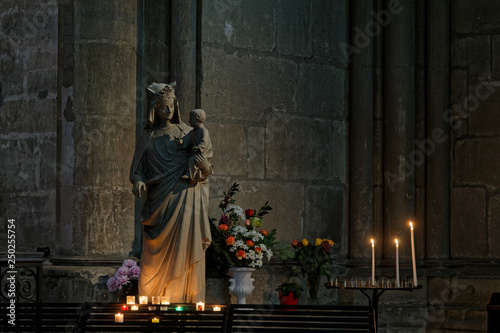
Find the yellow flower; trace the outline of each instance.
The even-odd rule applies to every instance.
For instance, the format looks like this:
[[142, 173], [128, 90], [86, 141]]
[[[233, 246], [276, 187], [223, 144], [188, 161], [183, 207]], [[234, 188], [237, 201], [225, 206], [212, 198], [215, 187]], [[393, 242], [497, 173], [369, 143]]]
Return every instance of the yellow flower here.
[[316, 238], [315, 241], [315, 245], [317, 246], [322, 245], [320, 244], [324, 241], [322, 239]]
[[307, 238], [306, 240], [305, 237], [302, 241], [303, 246], [307, 246], [308, 244]]
[[334, 245], [334, 242], [332, 240], [328, 240], [329, 245], [332, 246]]

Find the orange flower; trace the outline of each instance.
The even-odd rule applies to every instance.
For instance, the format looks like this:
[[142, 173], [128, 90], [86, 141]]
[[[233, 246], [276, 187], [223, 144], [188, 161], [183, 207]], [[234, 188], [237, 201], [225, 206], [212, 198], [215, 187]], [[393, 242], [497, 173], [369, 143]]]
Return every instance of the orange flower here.
[[236, 244], [235, 243], [235, 238], [234, 236], [230, 236], [226, 239], [226, 243], [228, 246]]
[[330, 246], [333, 246], [334, 244], [335, 243], [331, 240], [327, 240]]
[[255, 249], [255, 253], [259, 254], [260, 252], [261, 254], [262, 249], [259, 247], [255, 247], [254, 251]]
[[227, 231], [229, 227], [225, 224], [220, 224], [218, 227], [219, 230], [223, 231]]
[[268, 236], [268, 231], [267, 231], [263, 229], [259, 231], [265, 236]]
[[251, 240], [246, 240], [246, 245], [250, 247], [254, 246], [254, 242]]
[[238, 260], [242, 260], [242, 259], [246, 258], [246, 254], [244, 250], [240, 250], [236, 253], [236, 258], [237, 256]]
[[292, 248], [293, 246], [294, 248], [298, 246], [299, 242], [300, 241], [294, 240], [293, 240], [291, 244], [292, 244]]

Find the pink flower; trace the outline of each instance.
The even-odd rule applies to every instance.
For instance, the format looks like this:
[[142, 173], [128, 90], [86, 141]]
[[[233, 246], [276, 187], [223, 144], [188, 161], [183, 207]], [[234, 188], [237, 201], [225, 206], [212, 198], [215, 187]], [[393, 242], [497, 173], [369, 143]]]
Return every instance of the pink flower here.
[[125, 275], [126, 276], [121, 275], [123, 276], [116, 276], [115, 275], [118, 286], [119, 291], [120, 290], [123, 289], [123, 286], [129, 283], [130, 283], [130, 281], [129, 277]]
[[246, 225], [249, 226], [250, 226], [251, 222], [250, 219], [246, 219], [245, 222]]
[[128, 259], [126, 261], [125, 259], [122, 265], [124, 267], [130, 268], [136, 266], [137, 266], [137, 264], [134, 260]]
[[127, 276], [129, 272], [129, 268], [124, 266], [123, 266], [119, 268], [118, 267], [118, 271], [117, 269], [115, 276], [117, 277], [122, 276]]
[[112, 277], [110, 278], [109, 278], [106, 284], [109, 291], [114, 292], [118, 290], [119, 288], [119, 286], [116, 277]]
[[139, 279], [140, 273], [140, 267], [138, 266], [134, 266], [129, 269], [129, 277], [132, 279]]

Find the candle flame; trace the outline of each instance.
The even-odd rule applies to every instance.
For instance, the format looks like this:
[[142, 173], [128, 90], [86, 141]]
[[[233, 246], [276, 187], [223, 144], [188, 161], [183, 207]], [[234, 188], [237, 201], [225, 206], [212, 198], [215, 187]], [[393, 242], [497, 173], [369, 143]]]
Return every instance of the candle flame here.
[[398, 241], [399, 240], [395, 239], [396, 246], [400, 245], [398, 243]]
[[372, 238], [371, 241], [372, 246], [374, 246], [374, 240]]
[[410, 228], [413, 229], [413, 226], [411, 221], [408, 223], [410, 224]]

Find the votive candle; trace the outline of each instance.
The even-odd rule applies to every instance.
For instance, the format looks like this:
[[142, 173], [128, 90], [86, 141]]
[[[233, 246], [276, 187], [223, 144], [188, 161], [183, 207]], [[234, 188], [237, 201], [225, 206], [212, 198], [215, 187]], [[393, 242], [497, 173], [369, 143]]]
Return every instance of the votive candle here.
[[132, 305], [135, 304], [135, 296], [127, 296], [127, 303], [128, 305]]
[[123, 323], [124, 316], [122, 315], [124, 314], [118, 313], [116, 314], [115, 315], [115, 323]]
[[138, 311], [139, 307], [136, 305], [132, 305], [131, 310], [134, 311]]
[[152, 304], [157, 305], [161, 304], [160, 303], [160, 296], [152, 296]]
[[159, 323], [159, 318], [155, 317], [153, 318], [152, 319], [152, 323]]
[[122, 311], [126, 311], [129, 310], [129, 307], [126, 305], [122, 305], [121, 308]]
[[140, 296], [139, 299], [139, 304], [148, 304], [148, 296]]
[[221, 307], [217, 306], [214, 306], [213, 309], [213, 311], [221, 311]]
[[168, 305], [170, 304], [169, 300], [169, 297], [167, 296], [161, 296], [161, 305]]
[[196, 311], [204, 311], [205, 309], [205, 303], [203, 302], [197, 302], [196, 305]]

